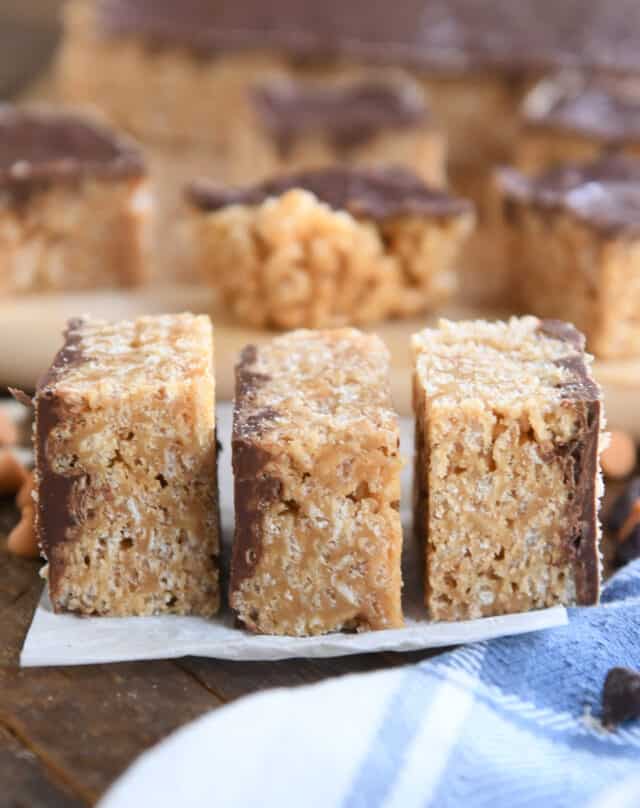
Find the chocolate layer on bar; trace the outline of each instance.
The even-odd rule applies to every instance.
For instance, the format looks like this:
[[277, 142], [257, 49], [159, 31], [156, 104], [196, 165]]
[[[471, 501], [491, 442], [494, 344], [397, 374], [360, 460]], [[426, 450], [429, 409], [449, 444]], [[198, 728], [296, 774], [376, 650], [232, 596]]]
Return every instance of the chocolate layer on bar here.
[[86, 177], [111, 178], [115, 179], [144, 176], [144, 163], [138, 149], [127, 140], [111, 133], [107, 130], [78, 116], [46, 110], [23, 110], [10, 105], [0, 105], [0, 188], [18, 193], [52, 183], [73, 181]]
[[507, 198], [548, 209], [565, 209], [601, 230], [610, 233], [631, 231], [634, 235], [640, 231], [640, 160], [619, 156], [603, 158], [588, 164], [566, 164], [550, 170], [535, 178], [530, 178], [514, 169], [506, 168], [500, 170], [498, 176], [500, 187]]
[[612, 144], [640, 140], [640, 87], [637, 78], [609, 77], [587, 77], [582, 74], [571, 72], [557, 75], [541, 83], [529, 94], [524, 107], [525, 120], [529, 126], [572, 132], [607, 141]]
[[[262, 544], [260, 527], [262, 510], [281, 497], [282, 482], [272, 475], [264, 473], [265, 466], [273, 457], [255, 445], [253, 439], [267, 423], [277, 417], [278, 413], [272, 409], [263, 410], [257, 414], [249, 415], [238, 405], [234, 412], [232, 441], [234, 481], [234, 499], [236, 510], [236, 532], [233, 548], [230, 579], [230, 592], [238, 589], [242, 580], [252, 576], [261, 556]], [[255, 393], [260, 387], [269, 381], [270, 377], [251, 370], [257, 359], [257, 348], [253, 345], [248, 345], [243, 350], [236, 368], [236, 402], [250, 404]]]
[[[74, 526], [73, 492], [78, 476], [60, 474], [53, 469], [49, 460], [48, 445], [49, 436], [59, 423], [59, 411], [61, 401], [56, 392], [56, 383], [59, 377], [66, 369], [83, 361], [80, 330], [83, 322], [81, 318], [69, 320], [64, 336], [64, 345], [55, 358], [49, 370], [39, 381], [34, 399], [35, 411], [35, 444], [36, 470], [39, 481], [39, 494], [36, 521], [36, 532], [38, 541], [50, 563], [54, 561], [52, 549], [67, 539], [67, 529]], [[51, 568], [50, 575], [55, 575], [55, 569]]]
[[600, 572], [597, 513], [598, 449], [602, 408], [599, 389], [592, 378], [584, 357], [585, 337], [571, 325], [557, 320], [541, 320], [538, 330], [542, 335], [565, 342], [572, 349], [565, 358], [556, 362], [570, 374], [562, 386], [563, 396], [570, 405], [580, 409], [581, 427], [574, 440], [560, 448], [555, 456], [562, 464], [566, 481], [574, 481], [576, 489], [567, 516], [567, 537], [569, 554], [574, 558], [577, 602], [581, 604], [591, 604], [597, 602], [600, 583]]
[[450, 196], [445, 192], [433, 189], [409, 171], [400, 168], [378, 169], [359, 169], [344, 167], [331, 167], [276, 178], [252, 187], [241, 189], [224, 188], [206, 181], [200, 181], [187, 188], [187, 198], [195, 206], [204, 211], [212, 212], [234, 204], [256, 206], [269, 198], [279, 196], [291, 189], [305, 189], [335, 210], [347, 210], [355, 216], [379, 220], [404, 215], [425, 215], [435, 217], [448, 217], [472, 210], [472, 204], [466, 200]]
[[400, 7], [385, 0], [333, 0], [310, 4], [296, 0], [247, 0], [236, 2], [215, 0], [98, 0], [99, 24], [105, 36], [134, 35], [157, 45], [184, 46], [204, 53], [243, 48], [281, 48], [296, 56], [345, 56], [386, 63], [410, 63], [434, 69], [464, 70], [486, 66], [516, 69], [578, 66], [635, 70], [640, 67], [640, 5], [634, 0], [565, 0], [551, 4], [548, 0], [485, 0], [403, 0]]
[[425, 122], [428, 118], [428, 111], [423, 95], [414, 84], [376, 80], [361, 81], [343, 86], [321, 87], [288, 80], [275, 80], [253, 88], [254, 106], [263, 125], [273, 137], [283, 153], [290, 149], [298, 138], [310, 134], [323, 134], [339, 148], [348, 148], [362, 144], [383, 130], [408, 128]]

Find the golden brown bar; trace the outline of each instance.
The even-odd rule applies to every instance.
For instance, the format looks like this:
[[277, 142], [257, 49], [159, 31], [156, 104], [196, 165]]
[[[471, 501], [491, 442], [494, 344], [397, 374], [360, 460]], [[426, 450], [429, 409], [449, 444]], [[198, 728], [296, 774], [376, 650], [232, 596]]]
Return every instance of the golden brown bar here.
[[440, 322], [438, 329], [423, 331], [413, 337], [414, 373], [414, 404], [416, 416], [415, 536], [425, 549], [425, 602], [433, 620], [459, 620], [524, 611], [560, 604], [592, 604], [598, 600], [600, 574], [598, 504], [602, 489], [598, 460], [604, 419], [599, 388], [592, 379], [582, 336], [569, 324], [527, 317], [506, 322]]
[[63, 347], [37, 391], [35, 401], [37, 536], [48, 563], [49, 593], [54, 610], [106, 616], [146, 615], [163, 613], [213, 615], [219, 607], [218, 524], [212, 330], [208, 317], [183, 314], [154, 316], [112, 323], [84, 318], [70, 321]]
[[277, 178], [250, 188], [235, 190], [200, 182], [187, 192], [192, 206], [191, 237], [194, 259], [201, 275], [214, 289], [231, 314], [239, 321], [253, 326], [274, 328], [325, 327], [367, 323], [391, 317], [404, 317], [437, 307], [455, 291], [458, 253], [474, 222], [472, 204], [430, 187], [403, 169], [350, 169], [338, 167]]
[[572, 322], [586, 335], [588, 348], [600, 358], [622, 358], [640, 355], [640, 325], [637, 314], [640, 303], [640, 160], [624, 157], [605, 157], [591, 164], [564, 164], [531, 178], [513, 169], [504, 169], [496, 176], [502, 211], [505, 261], [511, 272], [511, 294], [518, 308], [542, 317], [561, 318]]
[[402, 533], [399, 510], [400, 484], [399, 426], [392, 408], [389, 389], [389, 354], [380, 339], [349, 329], [330, 331], [295, 331], [258, 348], [249, 345], [243, 352], [237, 367], [233, 438], [236, 522], [229, 600], [239, 619], [253, 632], [304, 636], [345, 629], [370, 630], [402, 626], [400, 561]]
[[0, 105], [0, 293], [15, 294], [137, 285], [144, 280], [147, 270], [147, 243], [150, 201], [146, 172], [140, 151], [128, 140], [82, 117], [43, 108], [19, 109], [9, 105]]

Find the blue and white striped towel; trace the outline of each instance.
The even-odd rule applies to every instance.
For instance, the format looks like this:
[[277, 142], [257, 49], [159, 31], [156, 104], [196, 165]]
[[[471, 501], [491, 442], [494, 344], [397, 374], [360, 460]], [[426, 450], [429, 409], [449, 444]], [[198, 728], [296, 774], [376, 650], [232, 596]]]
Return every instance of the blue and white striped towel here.
[[640, 804], [640, 721], [629, 722], [612, 733], [603, 729], [599, 721], [601, 688], [608, 669], [614, 665], [640, 669], [640, 561], [619, 572], [606, 587], [600, 608], [572, 609], [568, 627], [472, 645], [410, 667], [342, 678], [294, 690], [277, 690], [243, 699], [190, 725], [141, 758], [104, 799], [102, 808], [150, 804], [157, 808], [198, 808], [206, 806], [254, 806], [348, 808], [433, 806], [561, 808], [565, 806], [600, 808], [638, 808]]

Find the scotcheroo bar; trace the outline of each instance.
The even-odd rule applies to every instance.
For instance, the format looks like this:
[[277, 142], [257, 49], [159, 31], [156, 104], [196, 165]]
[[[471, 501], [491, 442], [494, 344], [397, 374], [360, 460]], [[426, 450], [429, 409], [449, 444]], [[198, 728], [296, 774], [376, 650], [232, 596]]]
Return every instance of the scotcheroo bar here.
[[255, 151], [270, 154], [271, 176], [339, 164], [367, 166], [398, 165], [412, 170], [427, 183], [440, 187], [446, 184], [445, 137], [434, 124], [424, 89], [404, 71], [377, 71], [367, 68], [340, 77], [322, 76], [297, 78], [278, 75], [263, 79], [252, 89], [249, 98], [257, 122], [253, 129], [256, 139]]
[[598, 600], [600, 574], [598, 504], [601, 488], [598, 456], [603, 418], [600, 391], [590, 374], [589, 360], [583, 352], [584, 338], [569, 324], [527, 317], [506, 322], [441, 322], [437, 330], [426, 330], [414, 336], [414, 403], [416, 416], [415, 533], [425, 549], [425, 601], [432, 620], [456, 620], [518, 612], [561, 604], [592, 604]]
[[526, 97], [522, 109], [522, 126], [516, 149], [516, 165], [527, 174], [534, 174], [562, 163], [594, 160], [606, 152], [616, 151], [636, 157], [640, 156], [640, 89], [637, 76], [587, 75], [581, 72], [565, 71], [539, 82]]
[[441, 305], [456, 288], [456, 264], [463, 241], [474, 226], [472, 203], [428, 186], [405, 169], [360, 169], [333, 167], [278, 178], [241, 190], [222, 188], [201, 180], [187, 191], [192, 209], [190, 230], [194, 256], [203, 278], [213, 286], [221, 300], [238, 321], [257, 327], [284, 328], [360, 325], [393, 317], [409, 316]]
[[599, 358], [623, 358], [640, 355], [640, 325], [637, 314], [640, 303], [640, 160], [621, 156], [609, 156], [587, 164], [563, 164], [532, 178], [512, 169], [502, 169], [498, 175], [498, 191], [501, 201], [506, 261], [510, 272], [511, 297], [521, 310], [542, 317], [567, 319], [586, 335], [588, 349]]
[[150, 198], [145, 167], [139, 150], [129, 141], [79, 116], [40, 108], [26, 110], [0, 104], [0, 294], [88, 289], [137, 285], [145, 278], [147, 269], [147, 231], [150, 212]]
[[146, 317], [112, 324], [87, 318], [70, 321], [64, 345], [37, 391], [35, 401], [37, 536], [48, 561], [49, 593], [54, 610], [115, 616], [167, 613], [211, 615], [218, 610], [218, 522], [212, 328], [207, 317], [186, 314]]
[[400, 565], [402, 538], [399, 510], [401, 461], [397, 418], [392, 409], [388, 382], [389, 355], [379, 338], [348, 329], [332, 331], [297, 331], [278, 338], [259, 348], [250, 345], [243, 352], [237, 369], [233, 440], [236, 522], [230, 588], [230, 604], [246, 627], [260, 633], [311, 635], [345, 629], [381, 629], [402, 626]]

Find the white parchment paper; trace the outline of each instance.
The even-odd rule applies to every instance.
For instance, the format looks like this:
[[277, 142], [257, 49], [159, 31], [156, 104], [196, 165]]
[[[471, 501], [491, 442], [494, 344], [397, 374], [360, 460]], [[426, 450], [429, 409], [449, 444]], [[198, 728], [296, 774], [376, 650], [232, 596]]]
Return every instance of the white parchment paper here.
[[[402, 514], [405, 532], [403, 605], [406, 619], [405, 628], [359, 634], [339, 633], [317, 637], [299, 638], [253, 635], [235, 626], [233, 617], [227, 610], [213, 620], [194, 617], [165, 616], [136, 618], [93, 618], [54, 614], [45, 591], [36, 612], [22, 650], [21, 664], [25, 666], [70, 665], [151, 659], [167, 659], [191, 655], [236, 660], [275, 660], [299, 657], [328, 657], [379, 651], [406, 651], [447, 646], [518, 634], [565, 625], [568, 621], [565, 608], [559, 607], [527, 613], [454, 623], [429, 623], [422, 601], [421, 563], [410, 533], [411, 515], [409, 509], [411, 486], [411, 470], [408, 462], [404, 469]], [[230, 463], [230, 441], [231, 409], [229, 404], [220, 404], [218, 410], [218, 432], [223, 448], [220, 464], [220, 493], [223, 530], [227, 552], [233, 526], [232, 479]], [[413, 440], [411, 419], [402, 419], [402, 449], [406, 459], [411, 457]]]

